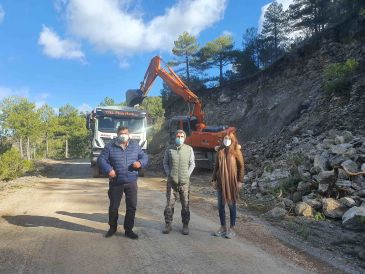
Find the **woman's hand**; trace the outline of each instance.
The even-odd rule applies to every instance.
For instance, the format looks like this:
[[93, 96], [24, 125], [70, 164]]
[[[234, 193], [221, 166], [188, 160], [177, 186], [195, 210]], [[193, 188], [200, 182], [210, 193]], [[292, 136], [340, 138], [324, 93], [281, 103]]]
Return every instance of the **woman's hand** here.
[[243, 183], [241, 182], [237, 182], [237, 186], [238, 190], [242, 189]]
[[212, 187], [215, 191], [217, 188], [217, 181], [213, 180], [212, 179], [211, 184]]

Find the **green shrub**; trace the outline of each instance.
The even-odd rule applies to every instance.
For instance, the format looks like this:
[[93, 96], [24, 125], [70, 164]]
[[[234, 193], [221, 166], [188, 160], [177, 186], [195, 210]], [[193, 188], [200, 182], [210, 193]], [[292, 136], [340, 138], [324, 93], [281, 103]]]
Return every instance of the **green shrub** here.
[[11, 148], [0, 156], [0, 179], [3, 180], [9, 180], [14, 179], [20, 176], [24, 175], [24, 173], [33, 169], [33, 164], [31, 161], [23, 160], [18, 150], [14, 148]]
[[326, 219], [325, 215], [323, 213], [319, 212], [317, 212], [314, 217], [315, 220], [317, 221], [321, 221]]
[[325, 87], [326, 91], [331, 92], [335, 92], [339, 93], [348, 91], [351, 86], [351, 78], [359, 66], [358, 62], [354, 59], [348, 59], [346, 62], [340, 63], [331, 64], [327, 66], [324, 73], [325, 81]]

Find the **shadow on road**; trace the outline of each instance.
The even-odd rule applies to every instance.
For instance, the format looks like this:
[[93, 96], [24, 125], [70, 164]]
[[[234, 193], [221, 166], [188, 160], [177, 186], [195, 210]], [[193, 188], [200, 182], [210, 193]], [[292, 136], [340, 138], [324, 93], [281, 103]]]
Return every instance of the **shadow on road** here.
[[91, 214], [85, 213], [75, 213], [63, 211], [56, 211], [57, 214], [74, 217], [76, 218], [88, 220], [97, 222], [106, 223], [108, 222], [108, 214], [104, 213], [89, 213]]
[[54, 217], [39, 216], [29, 215], [17, 215], [15, 216], [1, 216], [9, 223], [17, 226], [30, 227], [51, 227], [69, 230], [73, 231], [88, 232], [93, 233], [104, 234], [105, 231], [86, 226], [73, 223], [72, 222], [64, 221]]
[[[92, 221], [108, 224], [108, 214], [106, 213], [75, 213], [63, 211], [56, 211], [57, 214], [59, 214], [77, 218]], [[162, 221], [158, 221], [151, 218], [147, 218], [147, 217], [143, 218], [136, 216], [135, 221], [135, 222], [137, 226], [141, 226], [161, 229], [159, 228], [163, 225]], [[124, 214], [119, 213], [118, 224], [123, 224], [124, 218]]]
[[44, 175], [49, 178], [70, 179], [77, 179], [92, 178], [92, 171], [90, 166], [90, 162], [83, 159], [77, 160], [70, 160], [48, 164], [44, 169]]

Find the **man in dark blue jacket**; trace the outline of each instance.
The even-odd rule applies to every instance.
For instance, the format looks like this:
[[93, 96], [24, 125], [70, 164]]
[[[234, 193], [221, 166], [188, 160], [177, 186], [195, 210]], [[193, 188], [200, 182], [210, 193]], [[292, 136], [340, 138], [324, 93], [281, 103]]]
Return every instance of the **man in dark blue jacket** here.
[[148, 157], [143, 151], [137, 143], [129, 142], [129, 132], [127, 127], [119, 127], [117, 133], [117, 138], [108, 144], [101, 153], [98, 159], [98, 164], [102, 171], [109, 176], [109, 189], [108, 194], [110, 202], [109, 211], [109, 222], [110, 228], [105, 236], [110, 237], [117, 231], [118, 210], [124, 192], [126, 199], [126, 213], [124, 221], [125, 236], [136, 240], [138, 236], [133, 230], [137, 201], [137, 184], [138, 170], [145, 167], [148, 161]]

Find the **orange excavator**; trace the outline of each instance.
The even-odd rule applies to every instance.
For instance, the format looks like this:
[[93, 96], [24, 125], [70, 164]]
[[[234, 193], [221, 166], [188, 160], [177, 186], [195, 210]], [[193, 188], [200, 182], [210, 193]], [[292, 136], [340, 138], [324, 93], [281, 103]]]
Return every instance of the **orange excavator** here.
[[[161, 77], [173, 92], [183, 98], [189, 105], [189, 109], [193, 109], [186, 116], [174, 116], [169, 122], [170, 144], [175, 138], [175, 133], [177, 129], [182, 129], [186, 132], [187, 136], [185, 143], [193, 147], [195, 156], [196, 164], [198, 167], [210, 169], [214, 167], [215, 155], [215, 147], [221, 145], [223, 139], [227, 132], [236, 131], [235, 127], [221, 126], [207, 126], [204, 121], [204, 113], [202, 110], [202, 103], [195, 93], [193, 93], [175, 72], [172, 68], [165, 64], [159, 56], [155, 56], [151, 61], [139, 89], [135, 90], [128, 90], [126, 93], [126, 99], [128, 106], [133, 106], [141, 104], [143, 100], [147, 95], [157, 76]], [[165, 69], [162, 65], [166, 67]]]

